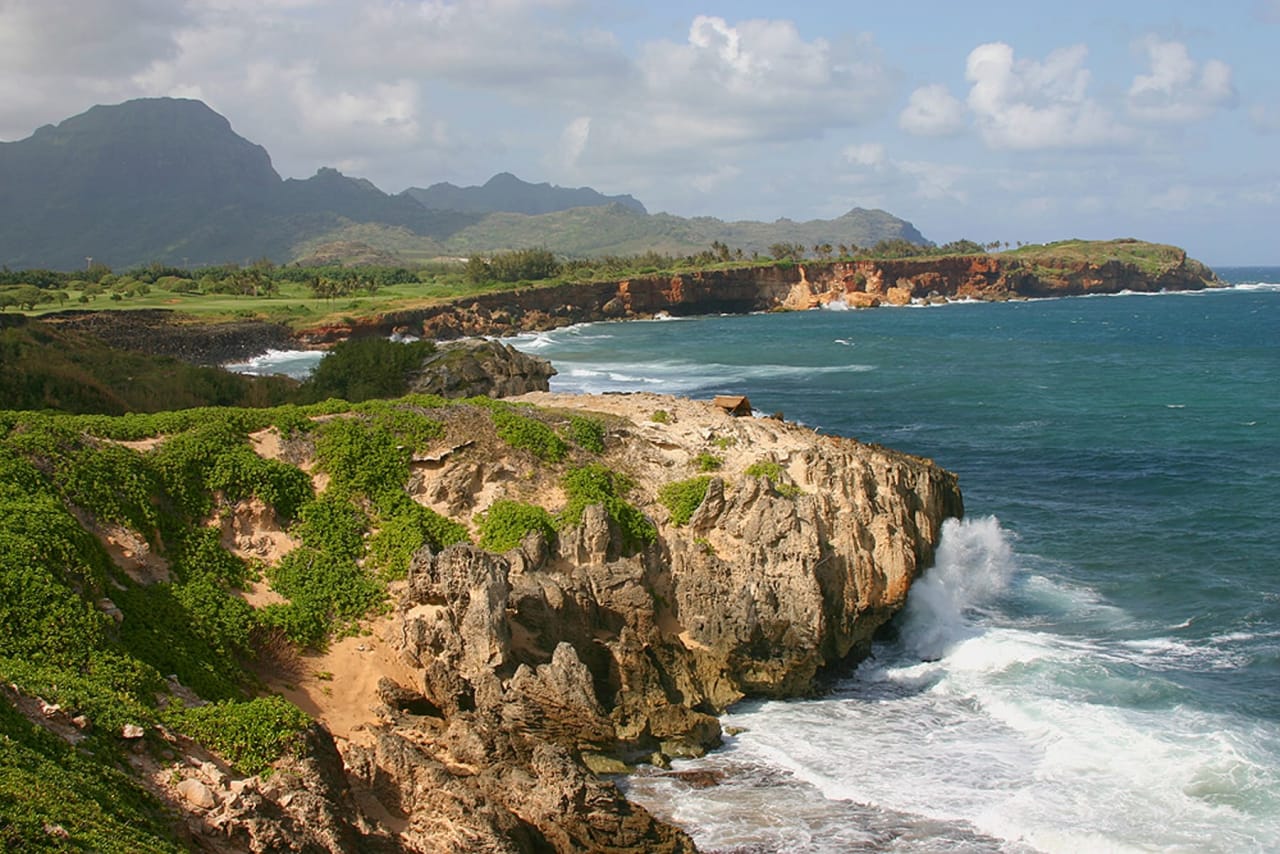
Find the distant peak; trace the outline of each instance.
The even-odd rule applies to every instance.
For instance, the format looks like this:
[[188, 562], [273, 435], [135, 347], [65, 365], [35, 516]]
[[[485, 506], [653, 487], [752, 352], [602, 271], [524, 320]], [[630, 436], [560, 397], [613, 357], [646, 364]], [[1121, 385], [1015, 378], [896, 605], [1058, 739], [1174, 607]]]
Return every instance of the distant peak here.
[[527, 183], [512, 173], [504, 171], [496, 174], [489, 179], [484, 186], [489, 187], [496, 186], [500, 186], [504, 184], [525, 184]]

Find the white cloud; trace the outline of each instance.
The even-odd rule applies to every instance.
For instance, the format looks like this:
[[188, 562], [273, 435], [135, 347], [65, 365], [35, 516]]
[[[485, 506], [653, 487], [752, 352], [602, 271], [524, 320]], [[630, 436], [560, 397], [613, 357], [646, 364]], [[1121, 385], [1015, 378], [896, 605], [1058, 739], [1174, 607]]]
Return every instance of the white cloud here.
[[[685, 43], [658, 41], [642, 48], [637, 64], [641, 80], [638, 104], [627, 104], [626, 121], [651, 121], [654, 131], [696, 135], [701, 143], [733, 144], [820, 136], [826, 129], [856, 125], [878, 112], [893, 86], [893, 77], [867, 39], [841, 52], [825, 39], [804, 40], [791, 20], [750, 20], [731, 25], [720, 17], [698, 16], [693, 20]], [[670, 136], [645, 142], [661, 145], [674, 140]]]
[[957, 99], [943, 85], [935, 84], [919, 88], [912, 92], [907, 106], [899, 115], [899, 127], [911, 134], [922, 136], [943, 136], [955, 134], [963, 129], [965, 121], [964, 104]]
[[843, 152], [845, 159], [852, 164], [863, 167], [880, 167], [886, 163], [886, 154], [884, 146], [878, 143], [866, 143], [847, 146]]
[[718, 187], [739, 177], [742, 173], [741, 168], [730, 164], [725, 164], [709, 172], [694, 176], [690, 183], [695, 189], [704, 194], [712, 192]]
[[1254, 129], [1260, 133], [1267, 134], [1280, 133], [1280, 104], [1257, 103], [1251, 107], [1249, 113], [1250, 122]]
[[1204, 199], [1202, 194], [1198, 193], [1190, 187], [1184, 184], [1178, 184], [1169, 187], [1158, 193], [1152, 195], [1148, 201], [1148, 206], [1153, 209], [1170, 212], [1180, 212], [1188, 210], [1203, 203]]
[[1222, 108], [1234, 106], [1236, 99], [1231, 67], [1219, 60], [1209, 60], [1201, 64], [1192, 59], [1186, 46], [1179, 42], [1150, 37], [1140, 43], [1150, 63], [1150, 72], [1135, 77], [1128, 91], [1129, 112], [1139, 119], [1158, 122], [1185, 123], [1203, 120]]
[[0, 109], [0, 140], [25, 137], [38, 125], [55, 122], [96, 104], [151, 93], [137, 90], [129, 76], [142, 72], [153, 63], [179, 54], [175, 32], [193, 18], [187, 4], [170, 0], [100, 0], [91, 4], [72, 0], [1, 0], [0, 5]]
[[373, 6], [352, 3], [342, 35], [347, 42], [334, 44], [333, 60], [341, 66], [428, 75], [464, 86], [523, 93], [564, 95], [563, 82], [594, 91], [599, 87], [614, 85], [629, 74], [629, 62], [611, 33], [581, 25], [562, 13], [575, 4], [561, 0], [425, 0], [417, 3], [383, 2]]
[[901, 161], [896, 165], [903, 173], [911, 177], [915, 183], [915, 196], [930, 200], [950, 200], [960, 202], [968, 202], [968, 193], [957, 185], [971, 174], [967, 167], [951, 164], [922, 161]]
[[922, 160], [898, 160], [890, 158], [884, 146], [878, 143], [864, 143], [847, 146], [842, 153], [844, 160], [856, 170], [843, 176], [844, 181], [859, 188], [863, 195], [862, 200], [866, 205], [868, 196], [877, 200], [884, 197], [899, 198], [908, 195], [931, 201], [947, 200], [963, 202], [967, 200], [967, 194], [959, 184], [972, 173], [968, 167]]
[[581, 116], [572, 120], [564, 129], [561, 135], [559, 154], [560, 165], [565, 168], [572, 169], [576, 166], [590, 138], [591, 126], [591, 119], [587, 116]]
[[1079, 45], [1053, 51], [1041, 62], [1015, 58], [1013, 48], [1004, 42], [981, 44], [968, 55], [965, 78], [972, 84], [967, 101], [986, 143], [993, 148], [1023, 150], [1094, 147], [1116, 142], [1124, 136], [1111, 114], [1087, 95], [1090, 73], [1084, 66], [1088, 48]]
[[186, 3], [169, 0], [115, 0], [87, 3], [76, 0], [5, 0], [0, 6], [0, 69], [39, 76], [117, 75], [143, 69], [154, 60], [174, 55], [178, 51], [172, 32], [190, 18]]

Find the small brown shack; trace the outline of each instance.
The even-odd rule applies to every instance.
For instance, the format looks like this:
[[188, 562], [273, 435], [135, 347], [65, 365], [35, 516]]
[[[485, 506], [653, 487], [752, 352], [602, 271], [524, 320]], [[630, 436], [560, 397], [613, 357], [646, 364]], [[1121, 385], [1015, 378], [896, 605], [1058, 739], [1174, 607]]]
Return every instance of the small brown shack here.
[[722, 395], [714, 397], [713, 404], [727, 413], [733, 416], [751, 416], [753, 411], [751, 404], [746, 396], [736, 396]]

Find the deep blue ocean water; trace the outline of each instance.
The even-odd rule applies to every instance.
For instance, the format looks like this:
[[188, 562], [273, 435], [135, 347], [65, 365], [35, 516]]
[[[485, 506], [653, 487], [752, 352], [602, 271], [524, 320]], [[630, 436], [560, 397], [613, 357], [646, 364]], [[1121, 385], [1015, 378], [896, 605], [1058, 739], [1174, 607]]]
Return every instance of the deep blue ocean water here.
[[[708, 851], [991, 850], [1104, 851], [1280, 851], [1280, 291], [1280, 285], [1247, 284], [1211, 293], [1093, 297], [1011, 303], [703, 318], [585, 325], [519, 339], [516, 345], [554, 361], [557, 391], [651, 390], [705, 398], [717, 393], [747, 393], [755, 407], [819, 429], [931, 457], [959, 474], [968, 516], [948, 526], [937, 565], [914, 587], [896, 634], [831, 695], [815, 700], [741, 704], [725, 721], [745, 730], [708, 758], [677, 766], [724, 772], [722, 784], [702, 789], [652, 770], [629, 779], [631, 796], [687, 828]], [[1279, 283], [1280, 268], [1218, 271], [1234, 283]]]

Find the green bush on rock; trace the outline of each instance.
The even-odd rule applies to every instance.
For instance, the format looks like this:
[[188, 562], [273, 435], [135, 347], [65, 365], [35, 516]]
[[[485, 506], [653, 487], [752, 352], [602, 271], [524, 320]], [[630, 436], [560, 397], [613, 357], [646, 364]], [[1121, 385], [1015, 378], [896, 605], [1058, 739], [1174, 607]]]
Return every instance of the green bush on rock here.
[[748, 467], [744, 472], [748, 477], [765, 477], [769, 482], [771, 487], [780, 495], [787, 498], [793, 498], [801, 494], [802, 490], [797, 486], [785, 479], [787, 477], [785, 468], [778, 462], [767, 460], [761, 460]]
[[599, 463], [594, 463], [568, 471], [561, 480], [568, 502], [559, 517], [560, 528], [580, 525], [583, 512], [587, 506], [601, 504], [610, 518], [621, 530], [624, 552], [640, 548], [656, 540], [657, 528], [635, 507], [624, 499], [634, 485], [628, 477]]
[[658, 501], [670, 511], [672, 524], [678, 527], [685, 525], [704, 500], [711, 478], [708, 474], [666, 484], [658, 492]]
[[606, 432], [603, 423], [597, 419], [584, 416], [572, 415], [569, 420], [568, 437], [570, 441], [583, 449], [593, 453], [600, 454], [605, 450], [604, 438]]
[[477, 523], [480, 536], [479, 546], [488, 551], [501, 553], [517, 546], [531, 532], [538, 531], [549, 544], [555, 541], [556, 527], [552, 516], [542, 507], [509, 500], [497, 500], [485, 511], [477, 516]]
[[548, 426], [535, 418], [517, 413], [513, 409], [505, 407], [492, 407], [492, 416], [498, 437], [514, 448], [527, 450], [543, 461], [554, 463], [563, 460], [568, 450], [564, 441]]

